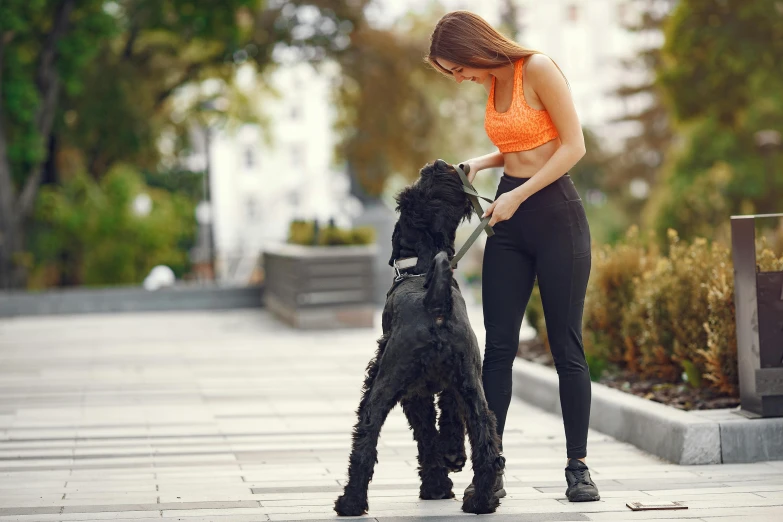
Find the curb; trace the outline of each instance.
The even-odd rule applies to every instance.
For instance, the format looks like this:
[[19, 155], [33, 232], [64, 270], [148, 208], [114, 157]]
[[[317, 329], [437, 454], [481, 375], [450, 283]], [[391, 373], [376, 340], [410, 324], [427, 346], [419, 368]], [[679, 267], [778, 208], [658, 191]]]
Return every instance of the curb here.
[[263, 286], [232, 287], [183, 285], [149, 291], [139, 286], [128, 287], [53, 289], [40, 292], [13, 291], [9, 292], [0, 291], [0, 318], [8, 317], [50, 315], [166, 311], [189, 310], [211, 310], [262, 307]]
[[[783, 459], [783, 418], [747, 419], [729, 410], [688, 412], [648, 400], [593, 382], [590, 423], [591, 428], [672, 462], [680, 465], [735, 463], [742, 463]], [[513, 369], [513, 394], [533, 405], [553, 413], [561, 413], [558, 376], [555, 370], [517, 357]]]

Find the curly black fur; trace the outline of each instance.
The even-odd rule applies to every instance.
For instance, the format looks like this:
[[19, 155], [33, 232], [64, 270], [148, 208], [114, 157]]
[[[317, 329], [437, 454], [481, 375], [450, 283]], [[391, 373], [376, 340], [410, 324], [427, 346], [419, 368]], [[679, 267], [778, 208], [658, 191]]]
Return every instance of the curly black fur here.
[[[465, 304], [451, 271], [448, 259], [454, 255], [455, 230], [462, 220], [470, 217], [472, 209], [454, 169], [439, 160], [422, 168], [418, 181], [397, 195], [399, 219], [395, 226], [392, 241], [393, 251], [390, 265], [397, 258], [418, 256], [418, 264], [409, 271], [427, 276], [405, 279], [389, 292], [382, 316], [383, 333], [375, 356], [368, 366], [354, 429], [347, 484], [343, 494], [335, 501], [335, 511], [340, 515], [357, 516], [368, 510], [367, 492], [377, 458], [377, 443], [381, 428], [390, 410], [400, 401], [418, 446], [419, 475], [421, 479], [420, 499], [454, 498], [448, 472], [459, 472], [465, 464], [465, 427], [469, 435], [476, 493], [463, 500], [462, 510], [473, 513], [493, 513], [499, 503], [492, 490], [497, 474], [504, 465], [499, 449], [495, 417], [488, 408], [481, 383], [481, 363], [479, 346], [469, 323]], [[441, 415], [437, 418], [434, 400], [435, 394]]]

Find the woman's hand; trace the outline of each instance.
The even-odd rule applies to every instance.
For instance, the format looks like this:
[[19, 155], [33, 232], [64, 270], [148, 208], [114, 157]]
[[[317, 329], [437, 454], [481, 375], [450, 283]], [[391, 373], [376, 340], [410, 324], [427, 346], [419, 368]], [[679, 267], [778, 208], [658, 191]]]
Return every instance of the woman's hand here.
[[469, 166], [470, 170], [467, 176], [468, 180], [472, 183], [478, 172], [485, 169], [499, 167], [504, 167], [504, 155], [498, 151], [478, 157], [472, 158], [462, 163], [463, 166]]
[[467, 167], [468, 171], [466, 175], [471, 185], [475, 177], [479, 170], [478, 166], [476, 165], [476, 161], [471, 159], [457, 164], [463, 166], [463, 168]]
[[488, 215], [492, 216], [488, 224], [493, 227], [496, 223], [510, 219], [524, 200], [512, 191], [501, 194], [486, 210], [482, 216], [482, 219]]

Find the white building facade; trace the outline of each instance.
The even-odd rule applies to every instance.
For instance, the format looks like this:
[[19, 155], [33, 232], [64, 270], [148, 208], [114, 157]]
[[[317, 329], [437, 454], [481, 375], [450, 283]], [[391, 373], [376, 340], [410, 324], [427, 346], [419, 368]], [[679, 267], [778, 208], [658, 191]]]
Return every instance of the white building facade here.
[[345, 173], [332, 164], [336, 135], [332, 128], [335, 115], [330, 101], [331, 97], [329, 75], [320, 73], [307, 64], [282, 66], [271, 74], [270, 80], [279, 97], [262, 96], [259, 100], [268, 123], [266, 130], [257, 125], [245, 125], [235, 132], [224, 131], [213, 134], [210, 149], [210, 183], [213, 234], [215, 249], [216, 277], [221, 283], [246, 284], [265, 246], [286, 240], [290, 222], [295, 219], [317, 219], [324, 224], [331, 218], [340, 226], [348, 223], [346, 205], [350, 204], [349, 183]]

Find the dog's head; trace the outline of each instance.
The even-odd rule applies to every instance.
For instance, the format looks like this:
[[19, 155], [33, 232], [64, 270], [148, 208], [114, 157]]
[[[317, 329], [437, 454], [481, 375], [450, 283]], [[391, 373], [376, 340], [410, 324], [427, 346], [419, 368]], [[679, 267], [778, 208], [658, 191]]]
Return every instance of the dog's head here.
[[400, 212], [400, 217], [395, 227], [392, 239], [392, 255], [389, 262], [391, 266], [394, 260], [403, 257], [419, 257], [419, 263], [430, 263], [437, 251], [446, 250], [450, 256], [454, 256], [454, 240], [457, 227], [465, 219], [470, 219], [473, 211], [470, 201], [463, 190], [461, 181], [455, 169], [441, 160], [423, 167], [420, 171], [420, 177], [415, 183], [401, 191], [396, 197], [397, 205], [396, 210]]

